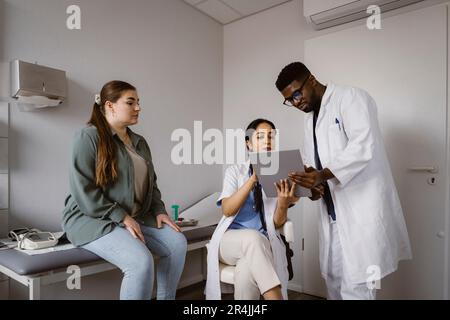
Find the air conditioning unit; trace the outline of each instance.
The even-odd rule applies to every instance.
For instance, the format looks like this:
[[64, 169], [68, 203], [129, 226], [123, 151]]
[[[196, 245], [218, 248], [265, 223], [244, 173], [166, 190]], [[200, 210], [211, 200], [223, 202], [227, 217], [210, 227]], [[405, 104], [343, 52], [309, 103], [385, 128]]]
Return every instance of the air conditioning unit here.
[[381, 10], [381, 12], [385, 12], [409, 5], [420, 2], [425, 0], [318, 0], [304, 0], [304, 14], [306, 18], [312, 25], [314, 29], [319, 30], [339, 25], [368, 17], [371, 14], [366, 12], [370, 5], [377, 5]]

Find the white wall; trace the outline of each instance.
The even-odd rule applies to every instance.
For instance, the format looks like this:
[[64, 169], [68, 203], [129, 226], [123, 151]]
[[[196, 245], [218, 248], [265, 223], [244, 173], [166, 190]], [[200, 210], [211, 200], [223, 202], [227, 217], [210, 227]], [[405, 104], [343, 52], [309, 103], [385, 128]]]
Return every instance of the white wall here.
[[[132, 128], [147, 139], [152, 150], [159, 185], [168, 210], [172, 204], [178, 204], [183, 208], [211, 192], [219, 190], [221, 186], [221, 166], [174, 166], [169, 159], [173, 144], [170, 140], [171, 132], [177, 128], [192, 129], [194, 120], [203, 120], [203, 128], [220, 128], [222, 124], [222, 73], [223, 33], [222, 26], [180, 0], [82, 0], [74, 2], [81, 7], [82, 30], [70, 30], [66, 29], [66, 9], [74, 1], [48, 0], [0, 0], [0, 36], [1, 96], [8, 96], [7, 74], [10, 60], [19, 59], [66, 70], [68, 80], [68, 99], [61, 107], [35, 112], [21, 112], [11, 104], [9, 137], [10, 179], [9, 227], [24, 225], [59, 230], [64, 200], [68, 193], [68, 169], [71, 141], [74, 132], [85, 125], [90, 116], [94, 96], [108, 80], [118, 79], [129, 81], [138, 88], [143, 108], [139, 125]], [[100, 298], [104, 290], [96, 290], [85, 295]], [[58, 296], [55, 291], [43, 290], [43, 297]], [[119, 277], [114, 277], [116, 289]]]
[[[280, 149], [297, 149], [301, 146], [303, 138], [303, 114], [295, 110], [290, 110], [282, 105], [282, 97], [274, 85], [279, 73], [284, 66], [290, 62], [303, 60], [304, 47], [303, 43], [311, 33], [311, 29], [302, 17], [302, 1], [295, 0], [245, 19], [224, 26], [224, 97], [223, 114], [224, 128], [245, 128], [253, 120], [259, 117], [266, 118], [274, 122], [280, 132]], [[301, 269], [300, 264], [301, 246], [301, 221], [302, 203], [289, 210], [289, 218], [294, 221], [296, 231], [294, 249], [294, 278], [290, 283], [291, 288], [301, 291]]]

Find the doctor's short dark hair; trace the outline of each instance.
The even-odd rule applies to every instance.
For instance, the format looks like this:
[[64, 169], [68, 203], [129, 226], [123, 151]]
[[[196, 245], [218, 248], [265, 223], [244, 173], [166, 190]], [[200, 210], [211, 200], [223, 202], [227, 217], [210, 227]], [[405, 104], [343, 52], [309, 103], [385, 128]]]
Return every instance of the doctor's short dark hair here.
[[290, 84], [295, 80], [301, 80], [311, 73], [308, 68], [304, 64], [300, 62], [293, 62], [284, 67], [278, 76], [276, 82], [276, 86], [279, 91], [283, 90]]
[[274, 130], [276, 129], [275, 125], [270, 121], [266, 119], [260, 118], [253, 120], [247, 127], [247, 128], [245, 132], [245, 141], [249, 141], [253, 132], [255, 132], [257, 128], [260, 124], [265, 123], [269, 124], [272, 128]]

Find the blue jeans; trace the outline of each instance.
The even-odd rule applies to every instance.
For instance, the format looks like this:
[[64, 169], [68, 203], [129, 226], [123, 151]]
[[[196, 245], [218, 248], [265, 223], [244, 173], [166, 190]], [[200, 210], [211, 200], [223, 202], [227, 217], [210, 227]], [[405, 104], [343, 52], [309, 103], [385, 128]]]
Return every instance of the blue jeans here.
[[160, 259], [158, 263], [157, 272], [157, 300], [164, 300], [175, 299], [176, 291], [184, 266], [187, 248], [187, 242], [185, 236], [181, 233], [177, 232], [167, 225], [163, 224], [163, 228], [159, 229], [140, 225], [146, 243], [134, 238], [129, 231], [122, 227], [117, 226], [108, 234], [81, 247], [90, 251], [121, 269], [124, 274], [120, 291], [120, 300], [150, 300], [153, 292], [154, 274], [154, 265], [153, 254], [157, 255]]

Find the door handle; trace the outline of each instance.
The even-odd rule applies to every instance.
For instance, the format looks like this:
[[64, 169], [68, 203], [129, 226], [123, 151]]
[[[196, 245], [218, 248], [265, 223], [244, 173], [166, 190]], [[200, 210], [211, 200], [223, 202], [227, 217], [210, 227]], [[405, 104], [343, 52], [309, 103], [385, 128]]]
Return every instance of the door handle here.
[[417, 172], [421, 172], [436, 173], [438, 172], [438, 168], [433, 166], [425, 166], [421, 167], [419, 166], [417, 167], [409, 167], [408, 170]]

